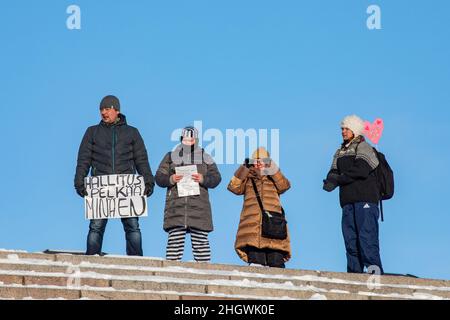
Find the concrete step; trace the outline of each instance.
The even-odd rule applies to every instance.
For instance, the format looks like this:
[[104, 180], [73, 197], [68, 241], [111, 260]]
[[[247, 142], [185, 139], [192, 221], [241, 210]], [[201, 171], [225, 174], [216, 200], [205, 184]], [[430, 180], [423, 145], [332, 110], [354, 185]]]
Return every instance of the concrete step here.
[[91, 288], [87, 289], [50, 286], [45, 287], [0, 285], [0, 300], [12, 299], [19, 300], [27, 299], [42, 300], [58, 299], [65, 300], [80, 300], [84, 299], [89, 300], [237, 300], [235, 299], [244, 300], [246, 297], [239, 297], [233, 298], [210, 295], [198, 295], [187, 293], [176, 293], [178, 292], [167, 293], [152, 291], [130, 291], [110, 290], [106, 288], [103, 290], [96, 288]]
[[[443, 298], [450, 298], [450, 287], [447, 292], [436, 288], [432, 290], [422, 287], [411, 287], [396, 284], [386, 285], [376, 288], [369, 288], [367, 284], [363, 282], [345, 283], [336, 283], [334, 279], [329, 279], [324, 277], [310, 276], [285, 277], [277, 275], [273, 275], [269, 276], [262, 273], [250, 273], [238, 275], [233, 272], [225, 271], [220, 271], [222, 274], [215, 274], [201, 273], [205, 270], [200, 270], [177, 267], [160, 268], [158, 267], [144, 267], [126, 266], [127, 268], [118, 269], [105, 265], [98, 265], [98, 267], [87, 267], [68, 264], [63, 265], [59, 262], [49, 262], [53, 265], [41, 265], [33, 263], [39, 261], [24, 260], [14, 263], [8, 263], [10, 260], [0, 260], [0, 270], [11, 271], [34, 271], [44, 273], [50, 273], [52, 272], [70, 274], [77, 270], [83, 273], [93, 272], [101, 275], [112, 276], [148, 276], [175, 278], [181, 280], [195, 279], [200, 280], [220, 280], [241, 281], [248, 279], [260, 283], [272, 283], [281, 284], [289, 282], [296, 286], [301, 286], [312, 287], [329, 291], [335, 290], [337, 287], [342, 291], [346, 291], [353, 294], [358, 294], [361, 292], [381, 294], [385, 295], [394, 294], [411, 295], [409, 296], [433, 294]], [[92, 279], [86, 279], [86, 283], [82, 285], [97, 286], [108, 286], [108, 284], [91, 284]], [[265, 268], [259, 271], [264, 272]], [[49, 283], [40, 283], [43, 284], [51, 284]]]
[[[360, 300], [389, 298], [383, 292], [351, 293], [333, 288], [329, 290], [303, 285], [293, 285], [286, 287], [286, 284], [267, 282], [264, 287], [259, 283], [248, 280], [242, 280], [238, 283], [225, 280], [204, 281], [198, 280], [185, 281], [187, 279], [154, 277], [138, 278], [134, 280], [123, 277], [108, 276], [99, 274], [80, 274], [79, 283], [75, 282], [70, 276], [56, 273], [52, 274], [33, 272], [26, 273], [11, 271], [7, 273], [3, 271], [0, 275], [0, 282], [4, 285], [10, 285], [34, 287], [39, 286], [65, 287], [70, 288], [75, 285], [88, 291], [93, 289], [103, 291], [113, 290], [142, 292], [146, 291], [157, 292], [188, 292], [192, 295], [226, 296], [226, 295], [251, 297], [251, 299], [287, 299], [309, 299], [318, 294], [328, 299], [339, 300]], [[398, 299], [414, 298], [414, 296], [409, 295], [397, 296]], [[0, 293], [0, 297], [4, 298]]]
[[[203, 270], [235, 271], [249, 273], [260, 273], [262, 268], [265, 274], [270, 275], [293, 276], [316, 276], [328, 278], [339, 279], [346, 281], [352, 281], [365, 283], [370, 280], [370, 276], [365, 274], [353, 274], [322, 271], [286, 269], [252, 267], [231, 265], [188, 262], [180, 262], [168, 261], [156, 258], [116, 256], [107, 256], [103, 257], [95, 256], [63, 255], [57, 255], [37, 253], [14, 252], [0, 251], [0, 259], [5, 259], [9, 255], [14, 255], [21, 259], [33, 259], [72, 263], [73, 264], [88, 263], [108, 265], [115, 265], [143, 267], [157, 267], [161, 268], [172, 267], [179, 267]], [[423, 279], [418, 279], [409, 277], [391, 276], [381, 276], [382, 284], [396, 284], [421, 286], [450, 287], [450, 280]]]
[[[180, 299], [176, 292], [189, 292], [191, 297], [197, 295], [208, 298], [221, 297], [225, 295], [262, 299], [266, 297], [300, 299], [322, 298], [333, 299], [439, 299], [443, 298], [450, 299], [450, 281], [419, 279], [403, 277], [381, 276], [381, 287], [372, 290], [366, 285], [371, 276], [341, 273], [301, 270], [264, 268], [213, 264], [203, 264], [187, 262], [173, 262], [155, 258], [111, 256], [103, 257], [0, 251], [0, 280], [10, 291], [22, 285], [22, 293], [28, 289], [40, 289], [32, 286], [45, 286], [47, 291], [56, 286], [60, 290], [66, 286], [70, 276], [75, 270], [81, 272], [81, 285], [88, 289], [83, 290], [107, 298], [115, 290], [129, 292], [139, 292], [150, 297], [161, 292], [171, 292]], [[73, 290], [68, 290], [68, 296], [73, 296]], [[0, 298], [9, 298], [7, 293], [5, 297], [0, 293]], [[46, 293], [39, 293], [46, 297]], [[48, 298], [59, 298], [52, 296]]]
[[[319, 293], [323, 294], [331, 299], [347, 300], [350, 299], [368, 299], [367, 297], [355, 295], [331, 292], [327, 292], [313, 288], [304, 286], [293, 286], [287, 289], [282, 286], [278, 288], [274, 288], [274, 284], [267, 283], [267, 287], [259, 287], [257, 283], [253, 283], [249, 281], [244, 281], [239, 284], [224, 280], [214, 280], [210, 281], [192, 280], [186, 283], [186, 279], [154, 277], [138, 278], [135, 280], [124, 279], [112, 277], [109, 279], [100, 279], [101, 275], [92, 274], [92, 277], [85, 277], [82, 273], [79, 282], [79, 287], [84, 288], [107, 289], [112, 289], [122, 291], [136, 291], [140, 292], [144, 291], [161, 292], [189, 292], [193, 294], [199, 294], [203, 295], [208, 294], [212, 296], [219, 295], [249, 296], [263, 298], [269, 296], [273, 298], [310, 299], [314, 294]], [[69, 287], [69, 285], [78, 285], [71, 277], [59, 274], [50, 275], [46, 273], [31, 272], [25, 275], [20, 272], [10, 272], [10, 274], [0, 273], [0, 282], [4, 285], [45, 286]]]

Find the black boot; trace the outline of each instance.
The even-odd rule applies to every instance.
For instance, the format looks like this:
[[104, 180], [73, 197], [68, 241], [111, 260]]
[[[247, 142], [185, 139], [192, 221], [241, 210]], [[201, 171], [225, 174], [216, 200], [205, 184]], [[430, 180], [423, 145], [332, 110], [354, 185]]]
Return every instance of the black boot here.
[[271, 250], [267, 252], [267, 264], [269, 267], [280, 268], [285, 268], [284, 258], [284, 254], [282, 252], [278, 251], [273, 251]]
[[247, 248], [248, 262], [250, 264], [256, 264], [264, 266], [268, 265], [267, 264], [266, 254], [263, 250], [255, 248], [249, 248], [248, 250]]

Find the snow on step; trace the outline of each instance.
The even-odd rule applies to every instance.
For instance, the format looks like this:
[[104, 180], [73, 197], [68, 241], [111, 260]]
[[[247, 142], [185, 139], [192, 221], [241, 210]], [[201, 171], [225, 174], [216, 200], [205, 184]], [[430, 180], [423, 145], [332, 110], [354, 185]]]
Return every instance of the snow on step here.
[[[242, 295], [210, 294], [204, 294], [196, 292], [161, 291], [147, 290], [135, 290], [131, 289], [127, 290], [118, 290], [114, 288], [101, 288], [86, 286], [66, 288], [68, 287], [49, 285], [20, 285], [16, 284], [6, 285], [0, 283], [0, 292], [13, 289], [24, 289], [24, 293], [27, 290], [45, 290], [53, 292], [54, 297], [45, 299], [62, 299], [67, 300], [67, 297], [63, 297], [67, 292], [71, 291], [76, 297], [81, 296], [79, 299], [89, 299], [89, 297], [94, 297], [97, 299], [103, 295], [106, 298], [115, 296], [116, 299], [127, 299], [135, 297], [136, 298], [141, 299], [148, 294], [161, 300], [187, 300], [192, 298], [199, 299], [228, 299], [251, 300], [261, 300], [265, 299], [274, 300], [294, 300], [289, 297], [276, 297], [264, 296]], [[36, 298], [29, 296], [20, 299], [36, 299]], [[8, 299], [15, 299], [13, 298], [5, 298]]]
[[[292, 282], [296, 283], [301, 282], [314, 284], [320, 287], [324, 284], [328, 284], [328, 289], [333, 289], [338, 283], [340, 288], [345, 287], [353, 286], [352, 291], [358, 292], [359, 290], [367, 288], [367, 283], [354, 281], [315, 276], [300, 276], [268, 275], [261, 273], [251, 273], [238, 271], [206, 270], [178, 267], [147, 267], [120, 265], [109, 265], [97, 264], [86, 262], [76, 265], [66, 262], [58, 262], [30, 259], [17, 260], [14, 256], [12, 260], [6, 259], [0, 259], [0, 266], [3, 264], [16, 264], [19, 266], [32, 266], [34, 265], [51, 267], [55, 269], [57, 267], [64, 269], [68, 268], [93, 269], [100, 273], [108, 273], [111, 269], [119, 272], [124, 271], [140, 271], [140, 272], [164, 274], [180, 278], [184, 278], [188, 275], [195, 278], [201, 278], [205, 275], [209, 276], [208, 280], [216, 278], [227, 278], [230, 280], [238, 280], [247, 279], [266, 282], [274, 281], [279, 282]], [[395, 293], [402, 294], [407, 293], [412, 294], [414, 290], [446, 291], [444, 297], [450, 297], [450, 288], [427, 286], [397, 285], [381, 284], [380, 289], [391, 289], [388, 293]], [[349, 290], [334, 290], [335, 293], [349, 293]], [[426, 296], [427, 292], [422, 295]]]
[[[112, 292], [128, 292], [138, 298], [158, 298], [166, 298], [162, 292], [167, 293], [167, 297], [184, 297], [247, 299], [391, 299], [416, 299], [437, 300], [450, 298], [450, 281], [403, 279], [382, 276], [383, 281], [378, 290], [370, 291], [367, 286], [367, 275], [353, 275], [324, 272], [293, 270], [283, 270], [267, 268], [256, 268], [225, 265], [169, 262], [159, 258], [111, 256], [102, 257], [63, 255], [48, 255], [18, 251], [0, 250], [0, 278], [12, 283], [0, 286], [0, 298], [11, 298], [1, 295], [9, 288], [35, 289], [50, 290], [50, 286], [39, 286], [39, 284], [60, 284], [68, 280], [73, 270], [80, 270], [77, 274], [81, 281], [95, 286], [83, 286], [85, 295], [79, 294], [79, 298], [119, 298], [120, 295], [107, 295]], [[89, 292], [98, 292], [96, 296], [88, 296]], [[55, 286], [61, 290], [69, 290], [61, 286]], [[56, 295], [48, 298], [58, 298]], [[191, 293], [189, 289], [195, 289]], [[385, 279], [390, 281], [385, 283]]]

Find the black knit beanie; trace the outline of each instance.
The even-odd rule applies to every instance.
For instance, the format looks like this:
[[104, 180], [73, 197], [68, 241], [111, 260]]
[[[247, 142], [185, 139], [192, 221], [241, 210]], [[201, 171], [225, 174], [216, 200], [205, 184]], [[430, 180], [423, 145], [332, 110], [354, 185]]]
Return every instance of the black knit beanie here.
[[100, 110], [104, 109], [105, 108], [113, 108], [118, 111], [120, 111], [120, 102], [118, 98], [112, 95], [107, 95], [109, 96], [104, 97], [101, 102], [100, 105]]

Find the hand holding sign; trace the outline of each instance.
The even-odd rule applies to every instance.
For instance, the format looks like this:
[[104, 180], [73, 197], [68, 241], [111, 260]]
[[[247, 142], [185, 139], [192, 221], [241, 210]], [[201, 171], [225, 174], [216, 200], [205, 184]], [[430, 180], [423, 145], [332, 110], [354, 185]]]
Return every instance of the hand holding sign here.
[[180, 182], [183, 178], [183, 175], [180, 175], [174, 174], [171, 176], [171, 180], [176, 184]]
[[193, 181], [199, 183], [203, 183], [203, 181], [204, 179], [202, 174], [196, 173], [197, 174], [192, 174], [192, 177]]
[[365, 122], [364, 131], [365, 136], [371, 141], [375, 144], [379, 144], [378, 143], [382, 136], [384, 129], [384, 122], [382, 119], [378, 118], [378, 120], [377, 118], [373, 124], [368, 121]]

